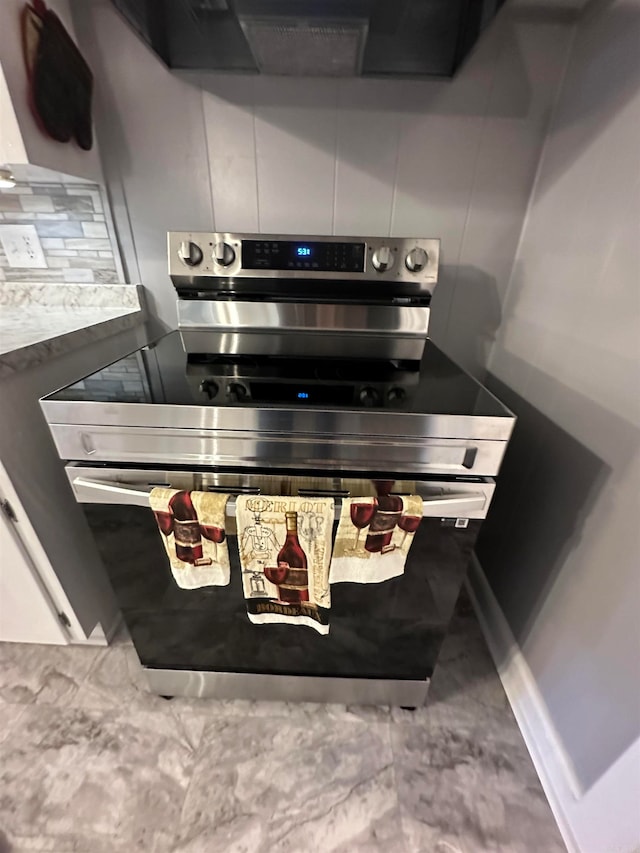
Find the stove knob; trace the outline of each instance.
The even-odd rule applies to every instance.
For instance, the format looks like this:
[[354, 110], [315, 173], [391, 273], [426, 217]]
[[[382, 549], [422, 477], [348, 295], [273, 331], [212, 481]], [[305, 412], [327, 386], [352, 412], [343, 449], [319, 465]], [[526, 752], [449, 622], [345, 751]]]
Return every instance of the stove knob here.
[[213, 399], [217, 396], [219, 389], [218, 384], [212, 379], [206, 379], [201, 382], [200, 387], [200, 391], [208, 395], [209, 399]]
[[372, 407], [381, 404], [381, 397], [377, 389], [369, 386], [364, 386], [359, 393], [359, 400], [362, 405], [366, 407]]
[[404, 400], [406, 396], [406, 393], [403, 387], [397, 386], [393, 386], [388, 390], [387, 394], [387, 398], [389, 402], [394, 403], [398, 403]]
[[223, 242], [219, 242], [214, 245], [213, 252], [213, 258], [216, 264], [220, 266], [226, 267], [231, 265], [235, 259], [236, 255], [235, 250], [227, 243]]
[[227, 387], [227, 395], [230, 400], [234, 402], [241, 402], [248, 398], [248, 392], [246, 387], [242, 383], [236, 382], [231, 382]]
[[187, 265], [193, 267], [198, 265], [202, 262], [203, 256], [202, 250], [200, 248], [196, 243], [189, 241], [182, 241], [178, 250], [178, 254], [181, 260]]
[[384, 272], [390, 270], [393, 266], [395, 259], [391, 248], [383, 245], [374, 251], [372, 258], [372, 264], [375, 270], [379, 272]]
[[405, 260], [405, 264], [408, 270], [414, 272], [420, 272], [428, 264], [429, 257], [426, 251], [420, 247], [416, 247], [408, 253]]

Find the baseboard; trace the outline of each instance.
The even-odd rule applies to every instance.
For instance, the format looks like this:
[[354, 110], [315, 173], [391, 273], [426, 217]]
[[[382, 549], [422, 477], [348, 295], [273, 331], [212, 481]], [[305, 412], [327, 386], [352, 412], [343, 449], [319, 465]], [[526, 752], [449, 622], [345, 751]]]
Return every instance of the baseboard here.
[[79, 645], [101, 646], [105, 647], [109, 645], [119, 630], [123, 620], [119, 610], [114, 616], [110, 624], [106, 630], [101, 623], [97, 623], [89, 636], [85, 638], [72, 640], [72, 644]]
[[106, 643], [110, 644], [116, 635], [120, 630], [123, 623], [123, 619], [121, 611], [118, 610], [114, 615], [110, 625], [106, 628], [103, 628], [103, 632], [105, 637]]
[[529, 667], [490, 588], [480, 564], [474, 556], [468, 575], [467, 587], [488, 646], [515, 717], [564, 841], [570, 853], [580, 853], [580, 848], [568, 816], [571, 804], [581, 797], [583, 792], [567, 758]]

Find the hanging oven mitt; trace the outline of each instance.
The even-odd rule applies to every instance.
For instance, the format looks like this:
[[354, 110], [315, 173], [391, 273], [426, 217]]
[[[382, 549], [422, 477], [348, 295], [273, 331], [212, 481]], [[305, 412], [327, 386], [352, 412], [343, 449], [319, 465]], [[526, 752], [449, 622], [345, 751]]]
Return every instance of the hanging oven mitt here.
[[22, 31], [23, 51], [29, 82], [30, 105], [35, 118], [41, 129], [54, 139], [61, 142], [69, 142], [73, 136], [82, 149], [91, 150], [93, 142], [92, 131], [91, 103], [93, 86], [92, 72], [57, 15], [46, 7], [44, 0], [35, 0], [26, 5], [22, 14]]
[[150, 494], [150, 506], [154, 513], [169, 559], [173, 576], [178, 586], [187, 589], [194, 589], [206, 586], [227, 586], [230, 581], [230, 567], [225, 528], [227, 494], [192, 491], [182, 491], [165, 488], [154, 488]]
[[329, 498], [322, 498], [239, 495], [236, 502], [236, 521], [243, 585], [249, 620], [256, 624], [288, 624], [309, 626], [324, 635], [329, 632], [330, 594], [328, 576], [335, 502]]
[[378, 583], [403, 574], [406, 560], [415, 533], [422, 520], [423, 512], [423, 500], [418, 495], [404, 496], [386, 494], [375, 497], [350, 498], [343, 500], [330, 568], [330, 583], [350, 582], [361, 583]]

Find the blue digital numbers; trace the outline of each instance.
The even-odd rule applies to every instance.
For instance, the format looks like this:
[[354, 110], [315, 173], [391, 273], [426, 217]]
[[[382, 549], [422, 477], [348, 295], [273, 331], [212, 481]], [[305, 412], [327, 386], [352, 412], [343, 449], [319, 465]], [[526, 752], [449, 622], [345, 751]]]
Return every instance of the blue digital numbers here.
[[300, 399], [309, 399], [309, 392], [299, 391], [297, 394], [297, 398]]
[[298, 247], [297, 248], [297, 256], [302, 257], [307, 257], [311, 256], [311, 248], [309, 247], [304, 246], [300, 246]]

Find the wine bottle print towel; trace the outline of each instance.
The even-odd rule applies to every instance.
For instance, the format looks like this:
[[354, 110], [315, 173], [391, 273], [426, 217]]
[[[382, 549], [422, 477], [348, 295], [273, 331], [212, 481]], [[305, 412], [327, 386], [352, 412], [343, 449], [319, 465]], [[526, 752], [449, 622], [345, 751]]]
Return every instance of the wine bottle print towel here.
[[330, 595], [328, 577], [334, 509], [334, 501], [328, 498], [301, 498], [259, 495], [255, 496], [239, 495], [236, 505], [236, 518], [243, 586], [249, 620], [256, 624], [284, 623], [309, 626], [323, 635], [329, 632]]
[[227, 586], [230, 580], [230, 568], [225, 529], [226, 506], [229, 495], [225, 494], [191, 491], [182, 491], [165, 488], [154, 488], [150, 494], [150, 506], [153, 511], [168, 555], [172, 573], [177, 585], [186, 589], [194, 589], [206, 586]]
[[416, 495], [404, 496], [386, 494], [376, 497], [368, 497], [344, 499], [336, 537], [330, 569], [330, 582], [378, 583], [403, 574], [406, 560], [415, 533], [422, 519], [423, 507], [422, 497]]

